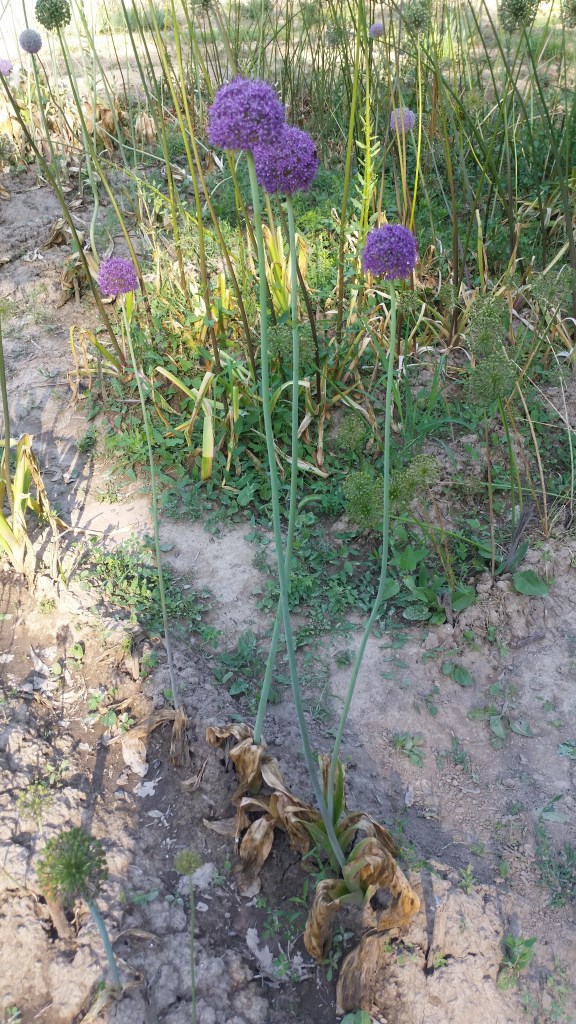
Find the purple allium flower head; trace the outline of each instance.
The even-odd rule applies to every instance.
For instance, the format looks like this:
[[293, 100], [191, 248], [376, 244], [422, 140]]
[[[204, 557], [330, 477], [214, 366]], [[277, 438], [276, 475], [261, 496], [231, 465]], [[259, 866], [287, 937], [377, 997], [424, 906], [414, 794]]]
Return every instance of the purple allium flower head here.
[[139, 283], [135, 267], [131, 260], [121, 257], [109, 257], [100, 264], [98, 275], [98, 284], [103, 295], [108, 296], [115, 296], [138, 290]]
[[4, 58], [0, 58], [0, 75], [5, 77], [9, 77], [13, 69], [13, 63], [8, 59]]
[[250, 149], [257, 144], [270, 144], [274, 142], [284, 123], [285, 111], [272, 86], [260, 79], [247, 79], [238, 77], [217, 90], [212, 104], [208, 110], [208, 139], [212, 146], [227, 149]]
[[374, 39], [378, 39], [383, 35], [384, 31], [384, 26], [382, 22], [375, 22], [370, 26], [369, 30], [369, 34], [370, 38]]
[[25, 29], [20, 35], [19, 40], [21, 48], [26, 52], [33, 55], [38, 53], [42, 46], [42, 38], [39, 32], [32, 29]]
[[300, 190], [307, 190], [316, 176], [319, 164], [314, 141], [307, 133], [293, 126], [283, 126], [273, 143], [254, 146], [253, 153], [258, 181], [268, 193], [291, 194]]
[[398, 131], [401, 135], [412, 130], [416, 123], [416, 115], [409, 108], [403, 107], [392, 110], [390, 117], [390, 129], [395, 132]]
[[387, 224], [368, 232], [362, 255], [362, 264], [364, 272], [371, 272], [374, 276], [383, 277], [387, 280], [405, 279], [410, 276], [416, 264], [417, 258], [417, 244], [412, 232], [404, 226]]

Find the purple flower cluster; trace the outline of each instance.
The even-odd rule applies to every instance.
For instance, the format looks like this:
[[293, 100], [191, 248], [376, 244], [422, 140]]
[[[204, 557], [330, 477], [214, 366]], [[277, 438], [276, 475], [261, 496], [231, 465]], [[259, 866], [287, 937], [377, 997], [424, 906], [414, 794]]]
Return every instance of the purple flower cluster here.
[[226, 149], [252, 149], [255, 145], [272, 144], [281, 130], [285, 119], [285, 111], [272, 86], [260, 79], [247, 79], [239, 77], [217, 89], [212, 105], [208, 110], [208, 140], [214, 146]]
[[8, 59], [4, 58], [0, 58], [0, 75], [5, 77], [9, 77], [13, 69], [13, 63]]
[[285, 125], [272, 144], [258, 145], [253, 148], [253, 154], [258, 182], [268, 193], [292, 194], [300, 190], [307, 190], [316, 176], [319, 164], [314, 141], [307, 133], [293, 126]]
[[375, 39], [379, 39], [383, 35], [384, 31], [384, 26], [382, 22], [376, 22], [370, 26], [369, 30], [369, 34], [370, 38]]
[[417, 244], [412, 232], [404, 226], [387, 224], [368, 232], [362, 255], [362, 264], [364, 272], [370, 272], [375, 276], [390, 280], [404, 279], [409, 277], [415, 267], [417, 259]]
[[408, 107], [403, 107], [392, 110], [390, 117], [390, 127], [391, 131], [398, 131], [401, 135], [412, 130], [416, 123], [416, 115]]
[[38, 32], [32, 29], [25, 29], [20, 35], [19, 40], [21, 48], [26, 52], [33, 55], [38, 53], [42, 47], [42, 37]]
[[131, 260], [121, 257], [109, 257], [100, 264], [97, 280], [100, 290], [104, 296], [115, 296], [137, 290], [139, 286], [137, 272]]

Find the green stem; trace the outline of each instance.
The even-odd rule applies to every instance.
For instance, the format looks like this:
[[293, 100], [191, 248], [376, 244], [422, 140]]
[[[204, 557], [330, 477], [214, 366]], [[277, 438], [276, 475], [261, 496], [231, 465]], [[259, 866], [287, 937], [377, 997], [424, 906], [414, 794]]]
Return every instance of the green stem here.
[[197, 1024], [196, 991], [195, 968], [195, 901], [192, 874], [188, 875], [189, 883], [190, 914], [189, 927], [190, 959], [191, 988], [191, 1024]]
[[[10, 424], [6, 377], [6, 370], [4, 352], [3, 338], [0, 317], [0, 385], [2, 408], [4, 423], [4, 451], [2, 465], [7, 496], [9, 504], [12, 510], [11, 489], [10, 460]], [[3, 509], [0, 506], [0, 515]]]
[[114, 953], [105, 923], [96, 905], [93, 901], [88, 901], [87, 904], [101, 939], [106, 954], [113, 987], [118, 990], [122, 990], [122, 984]]
[[269, 366], [266, 268], [259, 191], [253, 155], [249, 150], [246, 154], [250, 179], [255, 231], [258, 255], [261, 344], [261, 391], [270, 479], [273, 524], [282, 614], [293, 697], [301, 735], [304, 754], [312, 786], [331, 847], [339, 864], [344, 867], [345, 860], [326, 806], [308, 734], [295, 658], [295, 648], [291, 625], [288, 601], [288, 582], [281, 530], [279, 488], [270, 402], [270, 379]]
[[390, 284], [391, 309], [385, 409], [383, 472], [383, 529], [380, 577], [378, 589], [360, 644], [353, 667], [341, 714], [333, 748], [328, 781], [328, 808], [331, 818], [333, 813], [334, 787], [340, 748], [360, 669], [368, 640], [382, 603], [387, 576], [389, 540], [390, 504], [390, 447], [395, 354], [396, 349], [397, 299], [394, 284]]
[[[287, 196], [286, 201], [290, 255], [291, 285], [292, 351], [292, 393], [290, 498], [285, 560], [289, 589], [290, 585], [291, 564], [297, 500], [298, 464], [299, 440], [298, 434], [299, 422], [298, 410], [300, 365], [297, 286], [298, 270], [294, 209], [291, 195]], [[260, 744], [263, 721], [270, 691], [279, 638], [281, 619], [281, 605], [279, 600], [259, 702], [254, 731], [254, 744]]]
[[169, 674], [174, 706], [177, 709], [183, 705], [174, 668], [165, 595], [160, 544], [157, 490], [151, 430], [140, 373], [137, 364], [133, 347], [130, 325], [125, 303], [123, 303], [122, 308], [124, 324], [132, 366], [137, 385], [146, 436], [151, 480], [152, 511], [155, 549], [158, 577], [158, 582], [162, 614], [165, 644], [167, 656]]

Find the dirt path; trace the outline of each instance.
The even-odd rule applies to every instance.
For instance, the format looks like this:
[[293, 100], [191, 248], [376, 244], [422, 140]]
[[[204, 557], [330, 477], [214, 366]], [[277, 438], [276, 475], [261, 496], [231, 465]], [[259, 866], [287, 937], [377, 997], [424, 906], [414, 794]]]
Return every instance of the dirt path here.
[[[113, 737], [87, 720], [97, 694], [114, 691], [114, 706], [137, 724], [168, 708], [164, 649], [116, 613], [73, 574], [68, 587], [43, 575], [33, 596], [4, 566], [0, 601], [0, 1008], [6, 1020], [68, 1024], [85, 1014], [104, 969], [102, 948], [87, 912], [56, 919], [38, 890], [34, 864], [47, 839], [74, 823], [104, 839], [110, 874], [100, 903], [122, 965], [128, 992], [100, 1018], [109, 1022], [183, 1024], [191, 1019], [188, 880], [175, 872], [174, 857], [183, 848], [197, 852], [195, 961], [198, 1024], [326, 1024], [335, 1020], [335, 993], [330, 968], [314, 966], [302, 949], [303, 898], [308, 877], [281, 837], [263, 874], [262, 894], [248, 903], [235, 892], [232, 840], [219, 836], [203, 822], [228, 818], [235, 776], [204, 744], [205, 724], [226, 722], [239, 708], [212, 677], [215, 655], [191, 634], [176, 644], [176, 666], [189, 718], [190, 762], [182, 769], [169, 764], [170, 726], [160, 726], [149, 735], [145, 774], [134, 727]], [[576, 748], [576, 577], [568, 535], [534, 546], [529, 564], [552, 583], [548, 598], [516, 595], [508, 581], [480, 580], [478, 601], [451, 626], [399, 629], [370, 641], [343, 753], [348, 766], [349, 803], [386, 822], [401, 838], [414, 883], [421, 889], [423, 910], [401, 942], [375, 939], [372, 998], [385, 1024], [469, 1024], [572, 1021], [576, 1014], [572, 976], [576, 953], [574, 912], [576, 865], [558, 860], [553, 851], [575, 842]], [[97, 323], [91, 302], [61, 304], [60, 274], [67, 248], [42, 248], [60, 211], [48, 192], [29, 174], [8, 180], [12, 196], [0, 206], [0, 292], [9, 374], [13, 434], [31, 432], [51, 499], [82, 540], [94, 535], [103, 547], [150, 532], [148, 501], [138, 483], [110, 482], [111, 466], [77, 447], [87, 428], [81, 405], [71, 403], [69, 328]], [[223, 631], [223, 645], [231, 647], [247, 627], [263, 635], [270, 624], [258, 609], [255, 592], [263, 582], [243, 523], [209, 536], [200, 523], [165, 521], [161, 529], [167, 557], [183, 584], [212, 591], [204, 619]], [[292, 789], [309, 799], [292, 706], [287, 698], [271, 708], [265, 736]], [[354, 651], [358, 636], [320, 641], [314, 653], [327, 665], [334, 698], [332, 715], [310, 722], [316, 747], [327, 750], [349, 671], [341, 650]], [[535, 940], [535, 958], [510, 991], [497, 988], [504, 936]], [[256, 928], [259, 948], [270, 945], [270, 963], [247, 946], [247, 931]], [[344, 922], [333, 949], [341, 951], [348, 925]], [[484, 720], [467, 717], [490, 706]]]

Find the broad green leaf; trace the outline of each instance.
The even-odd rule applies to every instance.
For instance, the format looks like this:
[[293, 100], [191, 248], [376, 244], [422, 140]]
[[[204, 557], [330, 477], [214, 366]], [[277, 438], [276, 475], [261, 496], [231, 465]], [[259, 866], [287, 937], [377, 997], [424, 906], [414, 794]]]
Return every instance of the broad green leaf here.
[[388, 578], [385, 583], [382, 599], [384, 601], [388, 600], [398, 594], [400, 590], [400, 585], [398, 581], [391, 578]]
[[451, 598], [452, 609], [456, 612], [461, 612], [473, 604], [476, 599], [476, 589], [472, 586], [459, 586], [452, 591]]
[[533, 737], [534, 735], [529, 724], [524, 720], [519, 720], [515, 721], [510, 721], [510, 727], [511, 731], [518, 735], [526, 737]]
[[490, 717], [490, 729], [494, 736], [502, 740], [506, 740], [506, 731], [500, 715], [494, 715]]
[[474, 680], [470, 673], [463, 665], [455, 664], [452, 677], [456, 683], [463, 687], [468, 687], [473, 685]]
[[411, 605], [404, 609], [402, 614], [404, 619], [411, 621], [425, 621], [429, 618], [431, 613], [428, 608], [421, 604], [416, 605]]
[[568, 758], [576, 761], [576, 741], [567, 741], [558, 744], [557, 752], [560, 756]]
[[514, 573], [513, 578], [513, 583], [514, 587], [517, 592], [527, 596], [546, 596], [550, 589], [548, 584], [539, 578], [533, 570], [525, 570], [525, 571]]

